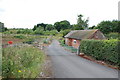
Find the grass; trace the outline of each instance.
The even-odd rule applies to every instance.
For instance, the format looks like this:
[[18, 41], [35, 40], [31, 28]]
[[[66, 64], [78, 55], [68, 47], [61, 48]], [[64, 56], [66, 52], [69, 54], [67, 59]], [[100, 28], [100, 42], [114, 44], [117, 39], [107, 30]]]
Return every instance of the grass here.
[[[45, 59], [45, 54], [43, 54], [44, 52], [40, 50], [35, 46], [34, 45], [35, 43], [39, 44], [43, 44], [46, 40], [49, 42], [51, 42], [52, 38], [51, 36], [37, 35], [31, 35], [15, 34], [7, 34], [6, 36], [6, 34], [2, 36], [2, 44], [3, 46], [7, 44], [7, 46], [8, 44], [9, 46], [8, 41], [12, 41], [13, 43], [13, 45], [18, 43], [19, 45], [19, 43], [22, 45], [15, 46], [3, 47], [2, 52], [3, 56], [2, 54], [2, 74], [3, 72], [2, 77], [5, 78], [34, 78], [39, 77], [39, 75], [42, 70]], [[26, 44], [27, 42], [29, 44]], [[24, 42], [25, 44], [23, 44]]]
[[77, 53], [77, 49], [71, 46], [63, 45], [63, 47], [73, 53]]
[[2, 77], [5, 78], [33, 78], [38, 77], [41, 69], [42, 64], [44, 61], [44, 56], [43, 52], [39, 50], [39, 49], [29, 45], [25, 45], [23, 46], [15, 47], [11, 47], [3, 48], [2, 63]]
[[77, 53], [77, 49], [71, 46], [66, 45], [65, 42], [64, 38], [60, 38], [59, 40], [61, 47], [62, 45], [65, 49], [71, 51], [69, 52]]

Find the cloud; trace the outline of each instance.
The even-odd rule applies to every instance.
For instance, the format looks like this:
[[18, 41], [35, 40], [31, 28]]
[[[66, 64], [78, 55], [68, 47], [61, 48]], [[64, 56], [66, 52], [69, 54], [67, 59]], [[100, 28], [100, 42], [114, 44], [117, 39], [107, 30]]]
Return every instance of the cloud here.
[[4, 25], [7, 27], [22, 27], [27, 28], [25, 27], [31, 28], [38, 23], [46, 23], [53, 24], [57, 21], [66, 20], [70, 21], [71, 24], [76, 24], [77, 20], [77, 15], [82, 14], [84, 15], [84, 19], [85, 18], [89, 17], [90, 18], [89, 25], [90, 26], [98, 24], [100, 21], [104, 20], [108, 20], [117, 19], [118, 17], [117, 13], [118, 9], [117, 8], [118, 0], [3, 0], [1, 1], [0, 2], [0, 21], [1, 21], [6, 24]]

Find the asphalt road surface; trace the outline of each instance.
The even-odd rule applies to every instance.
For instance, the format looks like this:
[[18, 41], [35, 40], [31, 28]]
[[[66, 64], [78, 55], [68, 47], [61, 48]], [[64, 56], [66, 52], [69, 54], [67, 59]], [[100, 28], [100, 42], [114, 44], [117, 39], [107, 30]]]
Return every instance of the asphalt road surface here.
[[60, 46], [58, 41], [56, 40], [54, 40], [51, 45], [48, 46], [47, 49], [48, 52], [47, 55], [50, 56], [50, 57], [52, 61], [54, 76], [56, 78], [118, 78], [118, 71], [114, 69], [113, 69], [107, 67], [93, 62], [82, 58], [78, 56], [74, 53], [69, 52], [65, 50], [64, 49], [64, 48]]

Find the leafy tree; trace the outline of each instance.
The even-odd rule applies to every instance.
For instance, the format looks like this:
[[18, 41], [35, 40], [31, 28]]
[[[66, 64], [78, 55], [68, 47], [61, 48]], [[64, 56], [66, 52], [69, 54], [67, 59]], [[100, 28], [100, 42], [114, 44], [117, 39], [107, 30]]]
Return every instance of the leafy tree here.
[[43, 29], [42, 31], [41, 27], [39, 27], [34, 31], [34, 35], [35, 34], [43, 35]]
[[78, 24], [73, 24], [75, 25], [72, 25], [72, 30], [83, 30], [84, 28], [77, 25]]
[[68, 34], [71, 30], [69, 29], [65, 29], [67, 30], [62, 31], [63, 36], [61, 37], [63, 37]]
[[88, 28], [88, 22], [89, 20], [88, 19], [84, 20], [82, 19], [83, 15], [81, 14], [79, 15], [78, 16], [77, 25], [78, 29], [83, 29], [81, 28], [86, 29]]
[[90, 26], [89, 29], [95, 29], [96, 26], [94, 24], [91, 28]]
[[46, 30], [46, 28], [47, 24], [41, 23], [36, 25], [38, 26], [36, 27], [43, 27], [45, 32]]
[[64, 20], [60, 22], [61, 28], [63, 30], [68, 29], [72, 26], [70, 26], [70, 22], [66, 20]]
[[55, 30], [56, 29], [59, 33], [61, 31], [61, 27], [60, 22], [58, 22], [54, 23]]
[[119, 32], [120, 30], [119, 26], [120, 22], [120, 21], [115, 20], [111, 21], [103, 21], [98, 24], [97, 27], [94, 28], [100, 29], [103, 33], [107, 34], [111, 32]]
[[36, 24], [32, 30], [35, 31], [37, 29], [37, 25]]
[[51, 24], [49, 24], [45, 27], [47, 28], [45, 29], [50, 31], [55, 29], [53, 25]]
[[66, 20], [62, 20], [64, 21], [56, 22], [54, 25], [54, 26], [59, 33], [62, 29], [63, 30], [71, 28], [70, 22]]
[[8, 30], [5, 26], [4, 28], [4, 23], [0, 22], [0, 32], [4, 32]]
[[31, 29], [26, 29], [28, 28], [21, 30], [22, 29], [17, 30], [17, 32], [15, 33], [20, 34], [32, 34], [33, 32], [33, 30]]

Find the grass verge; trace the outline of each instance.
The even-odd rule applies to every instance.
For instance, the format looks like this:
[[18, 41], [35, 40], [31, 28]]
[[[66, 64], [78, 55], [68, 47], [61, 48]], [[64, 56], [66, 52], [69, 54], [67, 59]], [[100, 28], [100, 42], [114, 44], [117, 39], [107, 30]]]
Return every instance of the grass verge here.
[[43, 52], [39, 50], [39, 49], [29, 45], [21, 45], [23, 46], [15, 47], [11, 47], [3, 48], [2, 63], [2, 77], [5, 78], [37, 78], [35, 77], [39, 76], [40, 71], [41, 73], [41, 68], [43, 67], [41, 67], [44, 61], [44, 56]]

